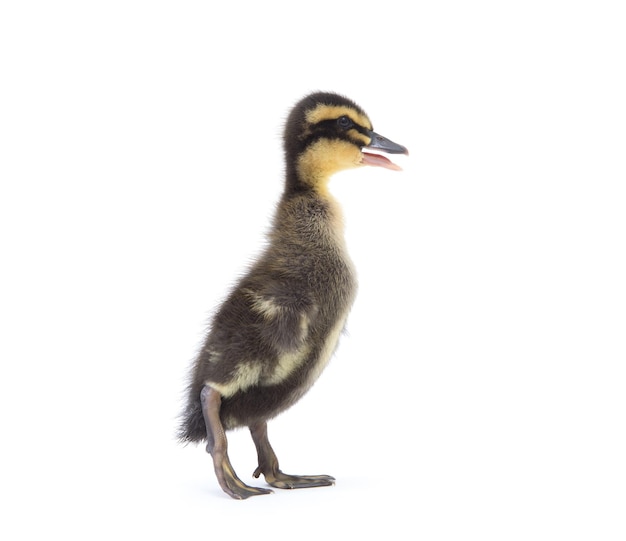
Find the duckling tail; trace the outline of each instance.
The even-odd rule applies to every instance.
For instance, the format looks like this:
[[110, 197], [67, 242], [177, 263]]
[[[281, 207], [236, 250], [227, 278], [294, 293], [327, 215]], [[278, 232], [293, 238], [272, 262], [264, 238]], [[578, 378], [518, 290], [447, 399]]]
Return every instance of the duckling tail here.
[[187, 406], [181, 415], [181, 421], [178, 429], [177, 436], [179, 442], [185, 444], [194, 442], [195, 443], [200, 442], [206, 439], [206, 427], [202, 411], [199, 393], [194, 397], [190, 394]]

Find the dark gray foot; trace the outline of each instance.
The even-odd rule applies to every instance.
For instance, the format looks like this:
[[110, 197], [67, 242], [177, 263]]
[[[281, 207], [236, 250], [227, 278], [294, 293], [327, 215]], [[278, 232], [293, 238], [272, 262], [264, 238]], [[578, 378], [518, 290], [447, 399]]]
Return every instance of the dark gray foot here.
[[269, 442], [267, 435], [267, 424], [263, 422], [250, 427], [251, 434], [256, 447], [259, 461], [259, 465], [253, 474], [256, 479], [263, 474], [267, 483], [274, 487], [284, 489], [307, 488], [334, 485], [335, 481], [334, 477], [326, 475], [312, 475], [300, 476], [285, 474], [279, 468], [278, 460]]
[[253, 474], [256, 479], [263, 473], [267, 483], [272, 486], [278, 488], [285, 489], [308, 488], [312, 487], [331, 486], [335, 484], [335, 478], [328, 475], [318, 475], [300, 476], [285, 474], [279, 470], [266, 472], [258, 468]]

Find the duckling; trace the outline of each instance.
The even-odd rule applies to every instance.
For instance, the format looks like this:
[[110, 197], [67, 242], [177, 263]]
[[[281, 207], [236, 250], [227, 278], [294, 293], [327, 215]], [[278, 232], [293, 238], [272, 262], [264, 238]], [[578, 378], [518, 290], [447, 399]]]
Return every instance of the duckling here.
[[238, 427], [248, 427], [257, 451], [258, 465], [253, 474], [256, 479], [263, 474], [268, 485], [278, 488], [299, 488], [334, 485], [335, 478], [328, 475], [290, 475], [282, 472], [268, 438], [267, 421], [291, 406], [307, 392], [321, 373], [334, 352], [356, 293], [355, 272], [344, 242], [341, 209], [327, 188], [330, 177], [341, 170], [370, 165], [396, 170], [401, 169], [384, 156], [361, 151], [366, 148], [393, 154], [408, 154], [407, 149], [374, 132], [370, 120], [361, 107], [346, 97], [333, 93], [316, 92], [305, 97], [294, 106], [287, 119], [284, 136], [286, 170], [284, 191], [276, 210], [266, 249], [240, 280], [215, 314], [204, 343], [193, 365], [179, 436], [182, 442], [207, 441], [206, 450], [212, 456], [216, 477], [223, 491], [236, 500], [271, 493], [270, 489], [248, 486], [237, 477], [228, 457], [226, 431]]

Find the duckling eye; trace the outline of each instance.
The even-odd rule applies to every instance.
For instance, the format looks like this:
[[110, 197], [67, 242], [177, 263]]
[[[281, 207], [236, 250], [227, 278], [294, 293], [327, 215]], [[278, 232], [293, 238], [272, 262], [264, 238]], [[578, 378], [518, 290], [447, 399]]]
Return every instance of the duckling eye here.
[[344, 115], [338, 118], [337, 121], [338, 126], [342, 129], [347, 129], [353, 125], [352, 120], [348, 117]]

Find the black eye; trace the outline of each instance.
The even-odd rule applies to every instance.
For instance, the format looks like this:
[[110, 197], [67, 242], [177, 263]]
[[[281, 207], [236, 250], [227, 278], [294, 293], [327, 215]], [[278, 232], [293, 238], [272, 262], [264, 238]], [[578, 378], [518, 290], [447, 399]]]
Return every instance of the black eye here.
[[346, 129], [350, 128], [353, 124], [352, 120], [348, 117], [344, 115], [338, 118], [337, 121], [338, 126], [342, 129]]

